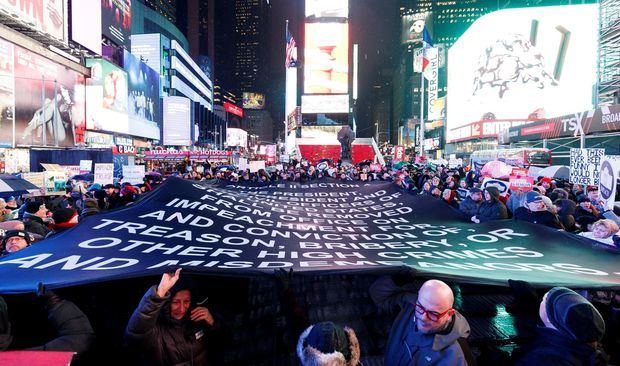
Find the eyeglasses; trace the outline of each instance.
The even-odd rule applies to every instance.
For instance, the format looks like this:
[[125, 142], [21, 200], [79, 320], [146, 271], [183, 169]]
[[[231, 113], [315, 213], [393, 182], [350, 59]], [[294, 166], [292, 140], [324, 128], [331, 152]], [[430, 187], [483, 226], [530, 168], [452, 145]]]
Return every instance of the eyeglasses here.
[[416, 314], [421, 317], [425, 314], [426, 314], [430, 321], [437, 321], [446, 315], [453, 308], [450, 308], [443, 312], [439, 313], [434, 311], [430, 311], [425, 308], [418, 302], [417, 302], [413, 305]]

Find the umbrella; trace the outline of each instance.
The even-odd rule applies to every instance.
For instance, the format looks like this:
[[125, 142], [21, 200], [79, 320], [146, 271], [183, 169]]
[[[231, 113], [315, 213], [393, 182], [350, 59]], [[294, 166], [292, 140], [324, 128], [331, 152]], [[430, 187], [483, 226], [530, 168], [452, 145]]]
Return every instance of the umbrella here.
[[218, 169], [220, 171], [225, 171], [229, 170], [234, 171], [236, 169], [235, 166], [229, 165], [222, 165], [224, 166], [219, 166]]
[[32, 183], [24, 179], [9, 175], [3, 175], [0, 179], [0, 195], [17, 195], [27, 193], [32, 190], [39, 190], [39, 188]]
[[270, 173], [276, 172], [279, 169], [276, 166], [272, 165], [271, 166], [267, 166], [266, 169], [267, 172]]
[[93, 182], [94, 180], [94, 174], [90, 173], [86, 174], [81, 174], [73, 176], [71, 179], [75, 181], [80, 181]]
[[402, 161], [395, 163], [393, 166], [393, 168], [398, 170], [402, 168], [404, 166], [409, 166], [413, 165], [406, 161]]
[[512, 172], [512, 167], [503, 162], [495, 160], [496, 161], [491, 161], [485, 164], [482, 169], [481, 172], [482, 175], [489, 176], [493, 178], [506, 178], [510, 176]]
[[545, 168], [537, 172], [537, 176], [547, 177], [552, 178], [563, 179], [568, 180], [570, 173], [570, 167], [563, 165], [554, 165]]
[[156, 177], [160, 177], [163, 175], [160, 173], [155, 171], [151, 171], [144, 174], [146, 175], [150, 175]]

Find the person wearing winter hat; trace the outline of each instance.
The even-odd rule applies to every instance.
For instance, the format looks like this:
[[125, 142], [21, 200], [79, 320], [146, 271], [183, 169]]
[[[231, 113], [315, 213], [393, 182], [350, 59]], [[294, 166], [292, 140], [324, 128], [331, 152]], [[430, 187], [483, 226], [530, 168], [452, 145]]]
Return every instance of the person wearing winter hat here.
[[579, 225], [582, 231], [587, 231], [587, 224], [584, 225], [584, 223], [592, 223], [598, 220], [603, 218], [598, 210], [592, 203], [590, 199], [585, 195], [581, 195], [577, 197], [577, 203], [578, 205], [574, 215], [576, 221]]
[[517, 209], [514, 213], [514, 219], [517, 220], [526, 221], [531, 223], [544, 225], [556, 229], [565, 229], [557, 216], [557, 215], [549, 211], [544, 201], [545, 197], [534, 191], [531, 191], [526, 194], [526, 198], [524, 206]]
[[478, 211], [483, 200], [483, 194], [481, 189], [476, 187], [472, 187], [469, 191], [468, 196], [461, 202], [459, 206], [459, 210], [464, 216], [468, 221], [479, 212]]
[[84, 200], [84, 207], [81, 212], [80, 214], [80, 218], [83, 218], [97, 214], [100, 212], [98, 199], [94, 198], [88, 198]]
[[54, 223], [50, 225], [53, 231], [49, 233], [46, 237], [47, 238], [57, 234], [73, 227], [78, 224], [78, 214], [77, 210], [70, 208], [59, 208], [53, 212], [52, 216]]
[[605, 333], [605, 323], [601, 315], [595, 307], [583, 297], [574, 291], [564, 287], [554, 287], [545, 294], [539, 308], [539, 315], [544, 327], [537, 327], [537, 337], [531, 345], [526, 346], [522, 357], [517, 359], [516, 365], [594, 365], [597, 358], [602, 358], [602, 354], [596, 350]]
[[5, 255], [13, 253], [23, 249], [31, 245], [31, 239], [30, 234], [25, 231], [21, 230], [8, 230], [5, 234], [2, 240], [2, 247], [0, 251], [0, 255]]
[[300, 335], [297, 346], [297, 355], [302, 366], [355, 366], [359, 365], [360, 359], [360, 346], [354, 330], [348, 327], [341, 327], [331, 322], [322, 322], [310, 326]]
[[484, 201], [481, 205], [477, 214], [471, 218], [471, 222], [478, 223], [496, 220], [507, 219], [508, 215], [507, 209], [504, 203], [499, 200], [500, 193], [498, 187], [490, 186], [484, 189]]
[[15, 197], [13, 196], [11, 196], [6, 199], [6, 208], [12, 210], [14, 210], [18, 208], [17, 201]]
[[50, 232], [50, 230], [44, 220], [47, 216], [48, 211], [46, 207], [42, 202], [36, 201], [30, 201], [25, 204], [25, 210], [24, 214], [23, 219], [25, 226], [25, 230], [32, 233], [37, 234], [44, 237]]

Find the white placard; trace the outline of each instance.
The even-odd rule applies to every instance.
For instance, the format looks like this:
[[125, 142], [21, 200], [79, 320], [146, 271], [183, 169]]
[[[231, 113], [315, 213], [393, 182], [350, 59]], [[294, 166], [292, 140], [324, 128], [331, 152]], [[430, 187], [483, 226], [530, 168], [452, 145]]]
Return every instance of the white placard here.
[[600, 175], [599, 170], [601, 165], [601, 161], [604, 155], [605, 149], [585, 149], [571, 148], [570, 153], [570, 174], [569, 179], [570, 183], [588, 185], [593, 185], [598, 186]]
[[248, 161], [247, 163], [247, 158], [243, 158], [241, 157], [239, 158], [238, 167], [239, 171], [243, 171], [249, 168]]
[[113, 184], [114, 163], [95, 163], [94, 176], [94, 183], [98, 183], [102, 185]]
[[605, 208], [610, 210], [614, 209], [617, 181], [620, 176], [620, 156], [608, 155], [601, 160], [599, 187], [600, 198]]
[[123, 178], [122, 182], [128, 182], [132, 184], [141, 184], [144, 182], [145, 170], [145, 165], [122, 165], [122, 172]]
[[265, 161], [251, 161], [250, 160], [249, 165], [250, 172], [257, 172], [261, 169], [265, 169]]
[[80, 160], [79, 168], [80, 172], [86, 172], [90, 173], [92, 170], [92, 160]]

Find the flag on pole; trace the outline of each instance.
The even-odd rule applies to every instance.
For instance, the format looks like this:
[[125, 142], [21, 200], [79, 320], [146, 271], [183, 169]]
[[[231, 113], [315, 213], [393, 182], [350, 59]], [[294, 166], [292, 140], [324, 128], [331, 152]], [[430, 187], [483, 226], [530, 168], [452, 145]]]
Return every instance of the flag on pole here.
[[293, 37], [288, 28], [288, 20], [286, 26], [286, 57], [285, 66], [286, 68], [297, 67], [298, 65], [297, 54], [297, 50], [296, 43]]
[[430, 64], [433, 45], [431, 37], [426, 26], [425, 26], [423, 30], [423, 39], [422, 44], [423, 42], [422, 61], [422, 72], [424, 73], [427, 69], [428, 65]]

